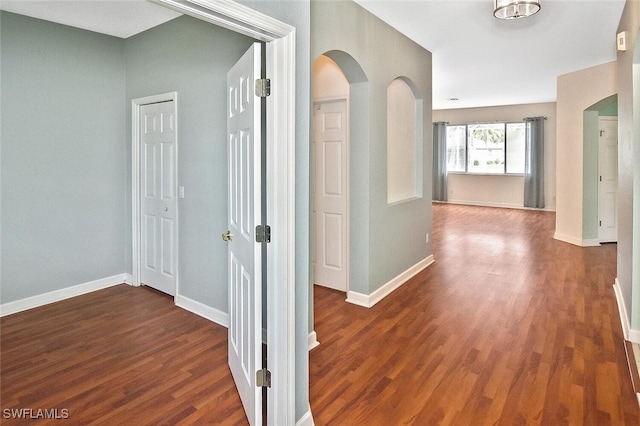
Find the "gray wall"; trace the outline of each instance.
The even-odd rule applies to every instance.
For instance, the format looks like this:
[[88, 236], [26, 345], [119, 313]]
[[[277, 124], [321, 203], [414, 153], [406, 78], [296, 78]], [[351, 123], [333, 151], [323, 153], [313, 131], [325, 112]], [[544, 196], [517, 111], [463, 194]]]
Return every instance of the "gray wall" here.
[[[178, 98], [178, 184], [185, 187], [185, 198], [179, 200], [179, 294], [224, 312], [228, 312], [227, 279], [227, 246], [219, 236], [227, 229], [227, 155], [226, 132], [226, 73], [254, 41], [247, 37], [188, 16], [184, 16], [127, 39], [125, 43], [127, 128], [131, 128], [131, 99], [176, 91]], [[131, 164], [131, 136], [129, 131], [126, 152], [126, 163]], [[127, 175], [127, 194], [131, 193], [131, 176]], [[127, 199], [127, 211], [132, 206]], [[130, 260], [127, 271], [131, 272]]]
[[640, 152], [640, 115], [633, 113], [635, 100], [637, 109], [640, 98], [639, 75], [640, 70], [634, 71], [634, 54], [636, 64], [640, 64], [640, 44], [637, 39], [640, 25], [640, 2], [627, 0], [617, 32], [627, 31], [627, 51], [618, 53], [618, 116], [619, 120], [618, 189], [619, 235], [617, 247], [618, 251], [618, 281], [623, 295], [632, 330], [640, 330], [640, 213]]
[[[431, 243], [425, 243], [425, 234], [431, 233], [431, 175], [432, 153], [431, 108], [431, 54], [353, 2], [315, 1], [311, 5], [311, 60], [326, 52], [341, 67], [352, 84], [351, 89], [351, 172], [350, 185], [351, 233], [350, 262], [351, 266], [349, 289], [364, 294], [370, 294], [395, 277], [431, 254]], [[388, 85], [397, 77], [406, 77], [415, 84], [423, 101], [423, 184], [424, 192], [422, 198], [393, 205], [387, 205], [387, 160], [386, 97]], [[358, 73], [348, 69], [344, 56], [358, 64], [365, 76], [356, 77]], [[342, 58], [333, 52], [345, 52]]]
[[[226, 313], [226, 249], [218, 237], [226, 225], [226, 155], [224, 139], [225, 72], [253, 42], [249, 38], [185, 17], [123, 40], [2, 12], [2, 264], [1, 304], [132, 270], [131, 235], [131, 98], [178, 91], [179, 149], [179, 183], [185, 186], [185, 198], [180, 201], [180, 293]], [[296, 27], [296, 295], [296, 417], [301, 418], [309, 409], [308, 400], [309, 228], [309, 119], [310, 111], [309, 2], [296, 1], [240, 1], [245, 4]], [[99, 106], [88, 105], [84, 97], [96, 97]], [[74, 117], [81, 117], [86, 123], [78, 126]], [[44, 114], [55, 108], [55, 115]]]
[[1, 185], [2, 211], [0, 230], [2, 242], [1, 260], [2, 268], [0, 303], [6, 303], [123, 273], [126, 261], [125, 250], [129, 240], [125, 230], [130, 216], [124, 205], [127, 173], [130, 169], [125, 158], [127, 130], [125, 123], [125, 69], [121, 39], [42, 21], [1, 11], [1, 138], [2, 142]]

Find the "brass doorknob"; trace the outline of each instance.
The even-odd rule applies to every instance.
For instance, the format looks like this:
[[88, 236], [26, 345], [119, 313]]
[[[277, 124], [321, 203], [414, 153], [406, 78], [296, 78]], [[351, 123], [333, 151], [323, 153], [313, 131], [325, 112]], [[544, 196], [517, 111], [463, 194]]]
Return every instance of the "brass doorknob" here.
[[228, 231], [224, 233], [223, 232], [222, 237], [223, 241], [227, 242], [232, 240], [232, 235], [230, 231]]

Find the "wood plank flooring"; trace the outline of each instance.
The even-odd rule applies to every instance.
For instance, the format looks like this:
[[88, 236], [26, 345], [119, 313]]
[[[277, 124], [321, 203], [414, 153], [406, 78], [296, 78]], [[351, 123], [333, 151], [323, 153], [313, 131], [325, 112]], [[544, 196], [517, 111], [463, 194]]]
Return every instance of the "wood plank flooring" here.
[[624, 343], [612, 285], [616, 275], [616, 244], [584, 249], [552, 239], [555, 223], [554, 213], [434, 204], [433, 242], [435, 263], [369, 310], [344, 302], [345, 294], [320, 287], [315, 287], [315, 330], [321, 345], [310, 352], [310, 399], [316, 425], [556, 425], [640, 425], [639, 410], [626, 364]]
[[[626, 365], [623, 340], [612, 286], [615, 275], [616, 246], [581, 248], [553, 240], [554, 214], [541, 212], [493, 209], [435, 204], [433, 238], [435, 263], [370, 310], [346, 303], [344, 293], [315, 288], [315, 326], [321, 345], [310, 352], [310, 401], [316, 425], [418, 425], [441, 424], [464, 425], [575, 425], [640, 424], [638, 407]], [[227, 364], [226, 329], [174, 306], [171, 298], [149, 289], [121, 285], [2, 318], [0, 322], [0, 409], [27, 409], [68, 410], [68, 424], [122, 425], [189, 425], [194, 424], [247, 425]], [[2, 419], [2, 425], [57, 424], [62, 421]]]
[[[65, 423], [76, 425], [178, 425], [205, 424], [248, 425], [247, 421], [227, 363], [227, 329], [175, 306], [172, 298], [148, 288], [121, 285], [2, 318], [1, 322], [0, 423], [8, 425]], [[8, 419], [11, 409], [31, 409], [27, 417], [38, 416], [38, 410], [56, 410], [59, 417], [66, 414], [67, 420]]]

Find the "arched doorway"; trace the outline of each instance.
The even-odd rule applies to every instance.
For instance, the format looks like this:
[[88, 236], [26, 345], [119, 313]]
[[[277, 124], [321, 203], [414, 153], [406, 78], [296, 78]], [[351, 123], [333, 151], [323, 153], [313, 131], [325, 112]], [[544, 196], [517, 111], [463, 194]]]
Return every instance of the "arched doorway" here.
[[[314, 129], [312, 133], [314, 146], [311, 151], [312, 203], [313, 219], [312, 230], [314, 269], [314, 283], [347, 292], [350, 283], [368, 273], [358, 268], [358, 259], [368, 259], [368, 248], [366, 242], [367, 224], [353, 218], [366, 217], [369, 179], [368, 166], [368, 125], [369, 107], [368, 80], [362, 68], [353, 57], [342, 51], [328, 51], [314, 60], [312, 74], [312, 92]], [[310, 347], [316, 346], [315, 331], [310, 332]], [[330, 209], [326, 204], [339, 203], [340, 213]], [[340, 282], [332, 281], [339, 274]]]

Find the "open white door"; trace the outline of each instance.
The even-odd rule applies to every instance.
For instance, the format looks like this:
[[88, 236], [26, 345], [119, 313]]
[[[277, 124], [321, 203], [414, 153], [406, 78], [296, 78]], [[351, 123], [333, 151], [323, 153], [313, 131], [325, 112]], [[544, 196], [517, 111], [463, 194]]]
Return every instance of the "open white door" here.
[[256, 242], [256, 225], [261, 224], [261, 103], [255, 92], [255, 81], [260, 78], [261, 43], [255, 43], [227, 74], [228, 98], [227, 132], [228, 136], [228, 231], [223, 237], [228, 243], [229, 304], [228, 355], [230, 367], [250, 424], [254, 426], [262, 424], [262, 390], [256, 384], [256, 372], [262, 369], [262, 273], [261, 244]]

